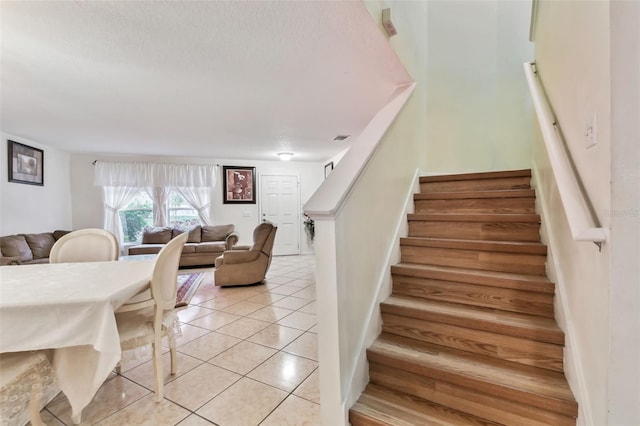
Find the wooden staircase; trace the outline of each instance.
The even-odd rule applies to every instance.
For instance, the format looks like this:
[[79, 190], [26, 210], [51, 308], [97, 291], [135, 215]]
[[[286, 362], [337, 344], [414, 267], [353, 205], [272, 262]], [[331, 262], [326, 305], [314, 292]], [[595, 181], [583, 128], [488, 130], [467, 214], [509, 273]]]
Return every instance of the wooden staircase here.
[[535, 193], [530, 187], [530, 170], [425, 177], [420, 178], [421, 193], [414, 196], [415, 213], [408, 215], [408, 237], [401, 239], [401, 264], [392, 266], [393, 294], [381, 304], [383, 324], [381, 334], [368, 350], [370, 383], [350, 411], [351, 425], [575, 425], [578, 407], [563, 373], [563, 355], [564, 335], [555, 322], [553, 308], [554, 285], [545, 276], [546, 247], [539, 242], [540, 217], [535, 213]]

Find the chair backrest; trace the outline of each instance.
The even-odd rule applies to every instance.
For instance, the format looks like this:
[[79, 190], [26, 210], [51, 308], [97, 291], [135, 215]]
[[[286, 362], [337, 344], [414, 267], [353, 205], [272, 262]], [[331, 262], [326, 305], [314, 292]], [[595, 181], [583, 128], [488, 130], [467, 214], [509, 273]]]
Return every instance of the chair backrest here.
[[55, 242], [51, 250], [49, 258], [50, 263], [92, 262], [99, 261], [112, 261], [118, 259], [119, 251], [119, 247], [116, 237], [110, 232], [103, 229], [95, 229], [91, 228], [74, 231], [65, 235]]
[[177, 287], [177, 275], [181, 253], [189, 234], [185, 232], [177, 236], [164, 246], [158, 254], [153, 273], [151, 283], [151, 292], [157, 306], [164, 310], [169, 310], [175, 308]]
[[261, 251], [268, 256], [270, 256], [274, 241], [277, 228], [276, 226], [269, 222], [263, 222], [257, 226], [254, 230], [253, 235], [253, 239], [254, 243], [250, 250], [255, 251]]

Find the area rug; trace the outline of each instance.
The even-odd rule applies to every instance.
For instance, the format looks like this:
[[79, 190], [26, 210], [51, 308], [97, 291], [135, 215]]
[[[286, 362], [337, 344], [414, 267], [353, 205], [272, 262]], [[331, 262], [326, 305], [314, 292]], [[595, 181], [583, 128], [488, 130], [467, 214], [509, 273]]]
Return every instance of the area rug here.
[[177, 289], [176, 308], [188, 305], [193, 295], [194, 295], [203, 279], [204, 279], [205, 273], [197, 273], [189, 273], [179, 274], [177, 278]]

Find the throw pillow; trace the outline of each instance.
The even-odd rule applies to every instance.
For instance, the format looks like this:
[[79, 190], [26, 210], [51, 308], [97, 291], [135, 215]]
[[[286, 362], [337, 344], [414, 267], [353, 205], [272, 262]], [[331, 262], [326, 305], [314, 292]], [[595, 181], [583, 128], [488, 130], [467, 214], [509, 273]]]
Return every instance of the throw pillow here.
[[51, 249], [55, 242], [55, 240], [52, 233], [43, 233], [39, 234], [24, 234], [25, 239], [31, 250], [33, 258], [36, 259], [48, 258], [50, 253]]
[[225, 240], [229, 234], [230, 234], [234, 231], [234, 227], [233, 223], [228, 225], [206, 226], [202, 226], [202, 242], [221, 241]]
[[201, 225], [197, 225], [196, 227], [190, 228], [175, 227], [172, 231], [172, 239], [181, 234], [185, 232], [189, 232], [189, 237], [188, 235], [187, 243], [201, 243], [201, 232], [202, 228]]
[[172, 236], [172, 229], [168, 227], [147, 227], [143, 229], [142, 244], [166, 244], [171, 240]]
[[3, 256], [12, 257], [16, 257], [20, 259], [20, 261], [30, 261], [33, 259], [33, 255], [23, 235], [9, 235], [11, 236], [0, 237], [0, 247]]

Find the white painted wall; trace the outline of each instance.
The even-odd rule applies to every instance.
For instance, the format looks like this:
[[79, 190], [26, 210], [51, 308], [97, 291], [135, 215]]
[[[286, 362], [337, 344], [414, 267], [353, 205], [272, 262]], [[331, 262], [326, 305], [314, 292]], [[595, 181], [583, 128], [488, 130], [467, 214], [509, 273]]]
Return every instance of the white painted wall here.
[[[68, 153], [19, 137], [1, 133], [2, 142], [0, 149], [0, 235], [5, 235], [21, 233], [30, 233], [51, 232], [58, 229], [71, 229], [70, 169], [70, 157]], [[11, 140], [44, 150], [44, 186], [31, 185], [8, 182], [8, 156], [7, 140]]]
[[[93, 186], [94, 172], [93, 160], [116, 161], [164, 162], [200, 164], [219, 164], [216, 186], [212, 194], [211, 217], [212, 224], [222, 224], [233, 223], [240, 239], [239, 244], [252, 244], [253, 229], [261, 222], [260, 216], [259, 203], [230, 205], [222, 202], [222, 165], [256, 167], [256, 185], [260, 184], [260, 174], [285, 174], [298, 176], [300, 184], [300, 199], [302, 203], [306, 202], [323, 180], [323, 163], [299, 162], [229, 160], [216, 158], [164, 157], [143, 156], [127, 157], [85, 155], [73, 154], [71, 158], [71, 182], [73, 222], [73, 228], [103, 227], [102, 191], [100, 187]], [[300, 234], [302, 255], [313, 253], [313, 246], [311, 248], [301, 223]], [[244, 216], [246, 211], [250, 216]]]
[[[640, 191], [638, 173], [640, 168], [638, 119], [639, 113], [640, 9], [635, 2], [570, 2], [542, 1], [539, 5], [535, 36], [537, 68], [574, 163], [601, 226], [610, 230], [610, 237], [600, 253], [593, 244], [573, 242], [560, 201], [558, 192], [539, 133], [535, 137], [533, 149], [534, 172], [538, 198], [543, 214], [543, 237], [549, 248], [548, 274], [557, 284], [556, 315], [566, 335], [565, 371], [579, 405], [578, 424], [636, 424], [639, 418], [640, 394], [639, 373], [640, 335], [638, 278], [640, 274], [638, 263], [640, 252], [638, 208]], [[586, 121], [597, 115], [597, 146], [585, 148]]]
[[[531, 0], [497, 1], [482, 0], [436, 1], [423, 2], [428, 6], [427, 20], [421, 24], [427, 28], [427, 90], [427, 172], [451, 173], [529, 168], [531, 159], [532, 109], [522, 71], [522, 63], [533, 58], [533, 46], [528, 40]], [[393, 17], [396, 2], [390, 2]]]

